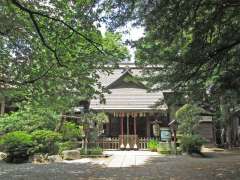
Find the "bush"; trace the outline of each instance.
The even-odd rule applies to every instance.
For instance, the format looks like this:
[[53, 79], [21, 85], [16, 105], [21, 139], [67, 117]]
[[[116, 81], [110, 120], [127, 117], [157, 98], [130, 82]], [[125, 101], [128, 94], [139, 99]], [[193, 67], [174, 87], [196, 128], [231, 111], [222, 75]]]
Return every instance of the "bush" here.
[[103, 151], [102, 148], [98, 147], [90, 149], [89, 150], [89, 154], [92, 155], [102, 155]]
[[83, 129], [79, 126], [74, 123], [70, 122], [66, 122], [66, 124], [65, 122], [61, 131], [62, 135], [63, 135], [63, 139], [67, 141], [72, 140], [80, 140], [78, 139], [82, 138], [83, 134]]
[[98, 147], [94, 148], [87, 149], [87, 154], [85, 153], [85, 149], [81, 149], [81, 155], [92, 155], [93, 156], [102, 155], [103, 151], [102, 148]]
[[185, 135], [181, 137], [181, 142], [180, 146], [183, 152], [186, 152], [190, 154], [195, 153], [199, 153], [200, 155], [201, 151], [201, 146], [205, 143], [207, 142], [204, 139], [198, 135]]
[[35, 152], [42, 153], [54, 154], [58, 153], [58, 143], [62, 138], [61, 134], [53, 131], [47, 130], [40, 130], [32, 132], [32, 138], [36, 146], [35, 147]]
[[154, 152], [156, 152], [158, 147], [158, 141], [156, 140], [152, 140], [148, 141], [147, 145], [148, 149], [149, 149]]
[[34, 108], [34, 110], [24, 109], [26, 110], [20, 110], [16, 112], [14, 112], [10, 114], [6, 114], [5, 116], [1, 117], [0, 126], [0, 132], [4, 132], [5, 133], [15, 131], [23, 131], [32, 132], [35, 130], [45, 129], [54, 130], [58, 121], [59, 117], [57, 113], [52, 111], [45, 108]]
[[170, 145], [169, 143], [159, 143], [157, 150], [159, 153], [164, 154], [171, 154], [171, 150]]
[[5, 134], [3, 137], [1, 137], [0, 143], [2, 148], [5, 153], [7, 153], [7, 158], [5, 159], [7, 162], [20, 163], [28, 161], [29, 157], [33, 152], [33, 143], [31, 135], [30, 135], [23, 131], [16, 131]]
[[58, 145], [60, 154], [62, 151], [69, 150], [70, 150], [78, 148], [78, 144], [74, 142], [70, 141], [65, 141], [67, 142], [59, 143]]

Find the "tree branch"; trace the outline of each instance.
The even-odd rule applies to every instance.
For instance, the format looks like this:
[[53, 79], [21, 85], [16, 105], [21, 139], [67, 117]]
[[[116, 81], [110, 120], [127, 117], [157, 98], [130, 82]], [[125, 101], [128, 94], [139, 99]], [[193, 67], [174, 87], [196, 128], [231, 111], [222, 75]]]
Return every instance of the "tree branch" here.
[[209, 54], [209, 57], [212, 58], [218, 54], [226, 50], [232, 49], [233, 47], [240, 44], [240, 39], [236, 40], [236, 41], [232, 43], [221, 47], [215, 50], [213, 53]]
[[35, 15], [36, 15], [50, 19], [56, 22], [58, 22], [62, 24], [77, 34], [82, 37], [91, 44], [100, 52], [103, 54], [105, 54], [105, 52], [97, 46], [101, 46], [102, 45], [98, 43], [89, 38], [75, 29], [73, 27], [62, 20], [58, 19], [54, 17], [52, 17], [46, 14], [44, 14], [40, 12], [31, 10], [25, 7], [16, 0], [11, 0], [13, 4], [23, 11], [24, 11], [30, 14]]
[[58, 65], [63, 67], [67, 67], [67, 66], [62, 64], [57, 54], [56, 49], [54, 50], [51, 46], [47, 44], [46, 40], [44, 38], [43, 34], [42, 34], [37, 22], [36, 21], [34, 16], [32, 15], [34, 14], [29, 14], [30, 17], [32, 21], [39, 36], [44, 46], [48, 48], [54, 55], [55, 59], [56, 58]]
[[238, 40], [233, 43], [222, 47], [216, 50], [216, 53], [222, 52], [222, 51], [230, 49], [239, 44], [240, 44], [240, 39]]
[[13, 80], [8, 80], [0, 79], [0, 83], [1, 82], [7, 85], [21, 85], [32, 84], [37, 81], [41, 79], [46, 76], [49, 72], [54, 66], [54, 62], [48, 69], [38, 76], [31, 79], [27, 80], [21, 82]]
[[41, 79], [46, 76], [49, 72], [54, 66], [54, 64], [52, 64], [47, 70], [40, 75], [32, 79], [28, 80], [22, 82], [21, 84], [32, 84], [37, 81]]

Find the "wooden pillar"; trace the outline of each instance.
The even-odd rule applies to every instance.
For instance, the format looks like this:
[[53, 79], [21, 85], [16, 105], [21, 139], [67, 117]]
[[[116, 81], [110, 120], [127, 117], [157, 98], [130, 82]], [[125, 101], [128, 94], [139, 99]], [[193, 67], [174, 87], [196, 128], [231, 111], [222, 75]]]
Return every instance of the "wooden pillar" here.
[[129, 113], [126, 113], [127, 119], [127, 142], [126, 149], [130, 149], [129, 138]]
[[133, 113], [134, 121], [134, 135], [138, 134], [137, 133], [136, 128], [136, 113]]
[[173, 130], [174, 140], [174, 148], [175, 154], [177, 154], [177, 150], [176, 141], [177, 140], [176, 137], [176, 129]]
[[123, 127], [124, 129], [124, 123], [123, 125], [124, 121], [123, 123], [124, 119], [124, 115], [125, 114], [121, 113], [121, 118], [120, 116], [121, 120], [121, 133], [122, 137], [124, 133]]
[[106, 131], [105, 133], [108, 137], [109, 135], [109, 128], [110, 130], [109, 126], [109, 122], [107, 123], [106, 124]]
[[124, 126], [123, 122], [124, 118], [124, 113], [122, 112], [120, 113], [121, 125], [121, 142], [120, 149], [124, 149], [125, 148], [124, 143], [123, 129], [123, 124]]
[[134, 139], [135, 137], [134, 142], [135, 140], [134, 145], [134, 149], [135, 149], [139, 148], [137, 146], [137, 133], [136, 124], [136, 120], [137, 114], [135, 113], [133, 113], [134, 121], [134, 137], [135, 135]]
[[114, 116], [110, 115], [109, 122], [109, 136], [111, 136], [112, 122], [111, 124], [112, 118]]
[[151, 136], [150, 131], [150, 120], [148, 114], [146, 117], [146, 136], [149, 137]]
[[129, 135], [129, 114], [127, 114], [127, 135]]

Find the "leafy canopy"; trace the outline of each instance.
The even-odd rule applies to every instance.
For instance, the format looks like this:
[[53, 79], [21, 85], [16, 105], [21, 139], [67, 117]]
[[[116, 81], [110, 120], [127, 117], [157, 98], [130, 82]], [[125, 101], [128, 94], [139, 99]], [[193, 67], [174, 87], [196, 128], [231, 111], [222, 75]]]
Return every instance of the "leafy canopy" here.
[[196, 90], [204, 92], [204, 89], [214, 86], [220, 91], [225, 91], [225, 89], [230, 89], [239, 92], [239, 88], [240, 81], [239, 77], [240, 71], [239, 57], [240, 39], [240, 34], [239, 30], [240, 26], [240, 5], [239, 1], [232, 1], [226, 0], [222, 1], [214, 0], [202, 0], [198, 1], [190, 0], [160, 0], [145, 1], [137, 0], [136, 1], [118, 0], [110, 1], [106, 0], [103, 3], [108, 15], [107, 17], [110, 28], [116, 29], [116, 27], [123, 26], [127, 23], [132, 22], [134, 26], [139, 25], [145, 27], [145, 36], [133, 44], [137, 49], [137, 62], [142, 65], [151, 65], [155, 67], [156, 73], [147, 72], [147, 79], [154, 88], [159, 89], [187, 90], [192, 91]]
[[0, 56], [1, 60], [0, 65], [0, 81], [1, 87], [0, 92], [6, 96], [6, 90], [11, 89], [18, 92], [28, 102], [32, 102], [37, 103], [37, 106], [49, 106], [53, 107], [60, 112], [66, 110], [80, 100], [91, 97], [95, 93], [100, 93], [103, 89], [101, 85], [98, 81], [99, 77], [98, 75], [99, 71], [111, 72], [110, 68], [106, 68], [106, 64], [111, 64], [113, 65], [122, 60], [128, 58], [127, 50], [120, 41], [121, 37], [119, 34], [107, 33], [103, 36], [96, 26], [99, 22], [98, 18], [99, 12], [94, 11], [98, 1], [87, 0], [71, 1], [57, 1], [35, 0], [31, 1], [15, 0], [0, 1], [0, 37]]

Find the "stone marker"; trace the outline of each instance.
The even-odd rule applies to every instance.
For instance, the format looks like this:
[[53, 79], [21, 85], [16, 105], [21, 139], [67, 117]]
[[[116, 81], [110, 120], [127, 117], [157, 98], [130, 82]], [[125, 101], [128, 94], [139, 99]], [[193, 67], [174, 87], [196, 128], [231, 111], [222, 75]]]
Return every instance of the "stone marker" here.
[[73, 160], [80, 159], [81, 158], [80, 153], [80, 151], [78, 150], [67, 150], [62, 152], [63, 158], [65, 160]]

